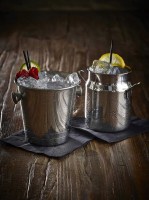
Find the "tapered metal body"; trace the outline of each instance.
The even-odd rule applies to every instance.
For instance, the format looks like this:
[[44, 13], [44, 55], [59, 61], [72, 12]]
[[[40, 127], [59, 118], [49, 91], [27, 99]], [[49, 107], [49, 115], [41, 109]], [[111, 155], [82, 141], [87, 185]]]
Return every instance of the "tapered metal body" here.
[[[41, 89], [29, 88], [22, 86], [18, 85], [18, 90], [21, 95], [21, 105], [23, 117], [24, 129], [26, 131], [29, 142], [35, 144], [45, 146], [51, 146], [60, 144], [64, 143], [67, 139], [69, 130], [68, 127], [70, 123], [76, 96], [76, 89], [77, 85], [66, 88], [60, 89]], [[65, 77], [66, 73], [60, 73], [59, 71], [59, 76], [64, 75]]]
[[125, 129], [129, 126], [130, 122], [131, 112], [131, 89], [134, 85], [138, 85], [137, 84], [131, 85], [130, 79], [131, 71], [127, 72], [129, 73], [115, 75], [94, 73], [89, 70], [88, 71], [88, 80], [86, 81], [85, 88], [85, 101], [84, 110], [86, 121], [86, 126], [91, 129], [98, 130], [96, 131], [111, 132], [115, 132], [120, 131]]

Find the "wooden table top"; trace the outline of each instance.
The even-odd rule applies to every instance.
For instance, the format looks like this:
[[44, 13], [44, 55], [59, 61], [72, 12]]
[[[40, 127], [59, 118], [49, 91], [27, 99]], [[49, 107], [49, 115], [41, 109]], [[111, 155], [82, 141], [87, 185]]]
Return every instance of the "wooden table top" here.
[[[28, 49], [30, 53], [31, 58], [39, 63], [42, 69], [64, 71], [71, 72], [76, 71], [90, 65], [94, 59], [98, 59], [101, 54], [108, 52], [111, 38], [114, 40], [114, 51], [121, 55], [124, 59], [127, 65], [131, 66], [133, 71], [132, 81], [133, 83], [141, 81], [141, 86], [137, 87], [133, 90], [132, 103], [132, 113], [139, 117], [149, 119], [149, 31], [149, 14], [137, 12], [104, 12], [101, 11], [97, 12], [35, 12], [1, 13], [0, 29], [0, 125], [1, 129], [0, 134], [1, 138], [9, 136], [23, 128], [21, 115], [20, 104], [14, 105], [11, 99], [11, 92], [17, 90], [14, 81], [14, 77], [20, 66], [24, 61], [22, 51]], [[100, 140], [94, 140], [85, 146], [60, 159], [56, 159], [33, 153], [28, 152], [2, 143], [0, 143], [0, 200], [6, 200], [12, 199], [19, 200], [49, 200], [53, 199], [68, 200], [75, 199], [73, 200], [100, 199], [104, 200], [123, 199], [147, 199], [149, 196], [149, 133], [143, 133], [136, 136], [117, 143], [109, 144]], [[83, 96], [77, 101], [76, 110], [76, 116], [83, 116]]]

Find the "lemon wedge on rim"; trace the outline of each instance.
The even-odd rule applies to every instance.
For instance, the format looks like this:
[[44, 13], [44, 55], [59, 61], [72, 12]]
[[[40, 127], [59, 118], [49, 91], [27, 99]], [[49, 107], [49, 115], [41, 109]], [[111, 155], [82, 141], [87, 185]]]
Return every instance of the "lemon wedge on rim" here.
[[[31, 68], [34, 67], [38, 69], [38, 71], [42, 71], [40, 70], [40, 66], [34, 61], [30, 61], [31, 67]], [[20, 68], [20, 70], [23, 70], [24, 69], [28, 71], [26, 64], [27, 63], [23, 63]]]
[[[124, 61], [122, 57], [115, 53], [112, 53], [112, 58], [111, 65], [113, 66], [117, 66], [123, 68], [127, 67], [126, 66]], [[104, 61], [109, 63], [110, 59], [110, 53], [106, 53], [102, 55], [99, 59], [100, 61]]]

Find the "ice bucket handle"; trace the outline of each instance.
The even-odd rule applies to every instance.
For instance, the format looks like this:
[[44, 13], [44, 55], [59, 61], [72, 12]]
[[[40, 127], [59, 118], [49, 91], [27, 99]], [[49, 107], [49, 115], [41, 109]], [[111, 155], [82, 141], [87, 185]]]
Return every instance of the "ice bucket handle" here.
[[15, 104], [16, 104], [23, 98], [23, 94], [14, 92], [12, 92], [12, 99]]
[[82, 92], [82, 88], [79, 84], [76, 88], [76, 95], [80, 97], [81, 95], [82, 97], [83, 90]]

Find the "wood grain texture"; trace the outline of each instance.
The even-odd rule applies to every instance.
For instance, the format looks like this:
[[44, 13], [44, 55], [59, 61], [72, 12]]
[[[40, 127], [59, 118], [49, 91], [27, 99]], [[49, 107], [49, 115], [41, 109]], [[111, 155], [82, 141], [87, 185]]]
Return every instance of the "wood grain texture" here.
[[[132, 101], [133, 113], [139, 117], [149, 119], [149, 70], [148, 66], [149, 56], [149, 17], [148, 13], [128, 12], [40, 12], [36, 12], [12, 13], [9, 12], [5, 13], [1, 13], [0, 30], [0, 128], [0, 137], [6, 137], [23, 128], [19, 103], [15, 106], [11, 99], [11, 92], [16, 90], [14, 79], [16, 73], [24, 60], [22, 50], [28, 49], [30, 53], [30, 57], [38, 62], [43, 69], [71, 72], [84, 68], [89, 65], [102, 54], [109, 51], [110, 41], [112, 37], [114, 41], [114, 51], [120, 54], [124, 59], [126, 63], [132, 67], [133, 71], [132, 82], [136, 82], [141, 81], [141, 86], [134, 89]], [[35, 154], [12, 147], [1, 142], [0, 145], [0, 199], [5, 200], [15, 199], [16, 200], [49, 200], [53, 199], [62, 200], [68, 200], [101, 199], [103, 200], [148, 199], [149, 195], [149, 134], [145, 133], [118, 143], [110, 144], [104, 142], [100, 140], [93, 141], [62, 159], [55, 159], [40, 155]], [[77, 102], [75, 115], [79, 116], [83, 115], [83, 96]]]

